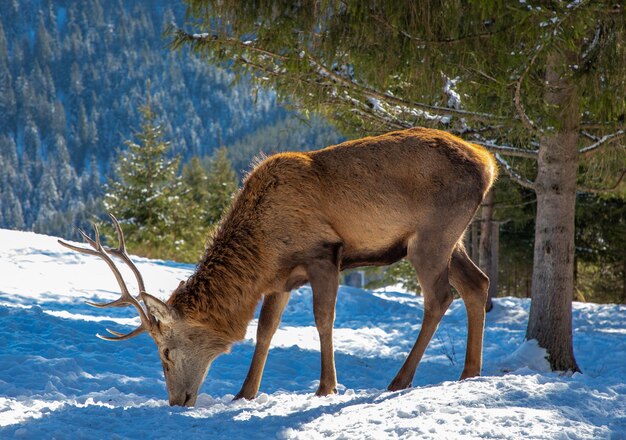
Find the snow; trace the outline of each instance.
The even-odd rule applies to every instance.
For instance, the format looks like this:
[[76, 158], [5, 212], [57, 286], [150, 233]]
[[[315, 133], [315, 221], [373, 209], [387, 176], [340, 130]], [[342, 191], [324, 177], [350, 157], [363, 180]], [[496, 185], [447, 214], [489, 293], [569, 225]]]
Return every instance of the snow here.
[[454, 88], [459, 81], [459, 77], [452, 79], [444, 75], [445, 82], [443, 90], [448, 97], [447, 106], [451, 108], [457, 109], [457, 110], [461, 108], [461, 98], [458, 92], [455, 91]]
[[[576, 357], [585, 374], [563, 375], [548, 370], [544, 351], [533, 341], [523, 341], [530, 303], [527, 299], [499, 298], [488, 315], [485, 336], [483, 377], [458, 382], [465, 350], [466, 318], [462, 302], [454, 301], [419, 366], [412, 389], [392, 393], [385, 390], [413, 344], [424, 312], [422, 298], [389, 289], [372, 292], [343, 286], [339, 291], [335, 337], [336, 362], [340, 384], [338, 395], [320, 398], [314, 396], [319, 372], [319, 351], [311, 308], [311, 291], [306, 287], [294, 291], [272, 345], [259, 396], [253, 401], [232, 401], [247, 372], [253, 349], [256, 320], [252, 320], [246, 339], [215, 361], [194, 408], [169, 407], [161, 368], [153, 341], [146, 335], [118, 343], [97, 340], [95, 333], [103, 333], [105, 327], [124, 331], [139, 323], [132, 308], [94, 310], [83, 302], [115, 299], [118, 288], [105, 263], [95, 258], [74, 253], [58, 245], [54, 237], [0, 229], [0, 438], [172, 438], [180, 435], [222, 439], [257, 438], [308, 439], [410, 439], [626, 439], [626, 306], [575, 303], [573, 309]], [[193, 271], [193, 266], [135, 258], [151, 293], [163, 298]], [[133, 275], [124, 270], [130, 287]]]

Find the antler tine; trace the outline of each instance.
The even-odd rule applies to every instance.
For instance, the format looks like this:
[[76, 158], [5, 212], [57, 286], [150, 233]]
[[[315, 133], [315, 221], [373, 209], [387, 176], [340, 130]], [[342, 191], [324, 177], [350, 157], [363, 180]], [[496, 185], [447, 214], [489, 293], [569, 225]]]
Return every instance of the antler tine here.
[[85, 301], [85, 303], [93, 307], [99, 308], [118, 307], [124, 307], [130, 304], [123, 298], [121, 297], [117, 299], [108, 303], [98, 303], [89, 301]]
[[78, 230], [84, 241], [90, 245], [90, 246], [96, 250], [98, 250], [99, 238], [99, 232], [96, 225], [94, 224], [93, 226], [95, 233], [98, 238], [98, 242], [95, 241], [90, 238], [83, 230], [79, 228]]
[[[113, 307], [118, 307], [126, 305], [131, 305], [135, 307], [139, 315], [141, 321], [141, 325], [130, 333], [123, 335], [117, 332], [109, 332], [117, 336], [116, 338], [97, 336], [107, 340], [119, 340], [128, 339], [152, 328], [154, 319], [151, 315], [146, 312], [138, 300], [130, 294], [121, 273], [101, 243], [98, 226], [93, 224], [95, 240], [90, 238], [84, 231], [79, 230], [82, 237], [93, 249], [83, 248], [58, 240], [61, 245], [77, 252], [97, 256], [105, 261], [113, 273], [117, 281], [121, 291], [121, 297], [109, 303], [96, 303], [87, 301], [87, 304], [100, 308]], [[121, 245], [118, 249], [125, 249]]]
[[[116, 217], [112, 214], [108, 213], [115, 227], [118, 238], [118, 247], [114, 249], [112, 248], [105, 248], [108, 253], [118, 257], [124, 261], [129, 267], [133, 272], [136, 278], [140, 292], [144, 292], [146, 291], [144, 282], [141, 274], [136, 266], [132, 261], [126, 250], [124, 237], [123, 232]], [[140, 299], [141, 294], [135, 298]]]
[[96, 336], [101, 339], [108, 341], [119, 341], [129, 339], [142, 333], [146, 330], [142, 325], [128, 334], [124, 334], [116, 331], [111, 330], [107, 328], [105, 329], [111, 334], [115, 337], [105, 336], [98, 334]]

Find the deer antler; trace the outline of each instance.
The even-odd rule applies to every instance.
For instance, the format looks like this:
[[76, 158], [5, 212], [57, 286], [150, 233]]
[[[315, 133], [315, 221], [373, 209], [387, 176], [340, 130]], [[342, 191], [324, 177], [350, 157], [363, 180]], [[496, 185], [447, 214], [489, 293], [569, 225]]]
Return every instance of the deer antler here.
[[137, 301], [141, 299], [141, 293], [146, 291], [143, 279], [138, 269], [131, 259], [126, 250], [123, 232], [116, 217], [112, 214], [108, 213], [114, 225], [118, 238], [118, 246], [116, 249], [108, 248], [104, 248], [108, 253], [117, 257], [127, 264], [134, 274], [137, 281], [140, 294], [136, 297]]
[[[96, 224], [93, 225], [95, 236], [95, 240], [90, 238], [85, 232], [79, 229], [80, 234], [83, 238], [93, 249], [83, 248], [58, 240], [59, 244], [70, 249], [80, 253], [97, 256], [104, 260], [112, 271], [120, 287], [121, 293], [121, 297], [109, 303], [97, 303], [86, 301], [89, 305], [100, 308], [115, 307], [120, 307], [130, 305], [134, 306], [138, 311], [141, 321], [141, 325], [134, 330], [127, 334], [120, 333], [109, 329], [106, 329], [113, 337], [97, 335], [101, 339], [112, 341], [117, 341], [129, 339], [146, 331], [150, 331], [155, 326], [156, 322], [155, 318], [143, 308], [140, 302], [142, 298], [141, 295], [145, 290], [144, 282], [137, 268], [126, 252], [125, 243], [122, 231], [117, 220], [113, 215], [109, 214], [114, 224], [118, 237], [118, 247], [114, 249], [103, 247], [100, 241], [100, 237], [98, 228]], [[122, 259], [131, 269], [136, 276], [140, 292], [137, 298], [131, 295], [119, 270], [107, 252]]]

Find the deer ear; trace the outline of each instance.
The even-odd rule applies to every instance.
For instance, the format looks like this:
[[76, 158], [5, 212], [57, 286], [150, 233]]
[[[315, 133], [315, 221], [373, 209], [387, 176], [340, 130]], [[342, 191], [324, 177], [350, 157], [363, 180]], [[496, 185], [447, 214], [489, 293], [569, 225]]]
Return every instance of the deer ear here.
[[147, 293], [143, 292], [142, 291], [141, 295], [149, 313], [154, 316], [157, 320], [166, 325], [170, 325], [177, 319], [177, 314], [175, 310], [159, 299]]

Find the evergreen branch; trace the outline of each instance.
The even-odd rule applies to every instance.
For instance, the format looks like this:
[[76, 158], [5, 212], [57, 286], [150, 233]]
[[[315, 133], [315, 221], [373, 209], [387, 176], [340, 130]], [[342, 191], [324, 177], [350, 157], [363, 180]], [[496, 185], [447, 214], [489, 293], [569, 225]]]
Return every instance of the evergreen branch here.
[[175, 33], [182, 36], [183, 40], [188, 43], [194, 41], [206, 43], [209, 42], [218, 41], [223, 43], [227, 43], [232, 46], [237, 46], [242, 49], [247, 50], [282, 61], [285, 61], [289, 58], [276, 52], [271, 52], [269, 51], [254, 45], [252, 40], [248, 41], [242, 41], [238, 38], [226, 37], [221, 37], [217, 34], [210, 34], [207, 32], [200, 34], [189, 34], [181, 29], [177, 29]]
[[306, 51], [306, 56], [313, 65], [319, 69], [319, 73], [323, 76], [328, 76], [347, 87], [355, 90], [369, 97], [403, 106], [410, 107], [424, 111], [431, 112], [443, 117], [447, 116], [454, 115], [490, 120], [501, 120], [505, 118], [495, 115], [445, 107], [430, 105], [416, 102], [412, 102], [389, 94], [381, 92], [366, 86], [362, 85], [335, 73], [312, 55]]
[[[356, 82], [336, 73], [308, 52], [305, 52], [307, 58], [317, 70], [317, 74], [324, 77], [328, 77], [347, 88], [371, 98], [375, 98], [386, 102], [413, 108], [427, 112], [432, 112], [434, 116], [449, 117], [453, 115], [488, 120], [503, 120], [503, 117], [486, 113], [474, 112], [466, 110], [443, 107], [416, 102], [412, 102], [374, 89]], [[176, 49], [186, 43], [196, 48], [208, 44], [222, 43], [274, 59], [276, 61], [288, 61], [288, 56], [258, 47], [253, 44], [241, 41], [235, 38], [221, 37], [216, 34], [203, 33], [199, 34], [190, 34], [178, 28], [171, 28], [167, 34], [175, 36], [171, 46]]]
[[620, 176], [614, 185], [610, 187], [600, 188], [592, 188], [577, 186], [577, 191], [585, 193], [591, 193], [595, 194], [609, 192], [614, 191], [620, 184], [626, 175], [626, 168], [622, 170], [622, 171]]
[[[395, 117], [387, 111], [381, 112], [357, 99], [348, 95], [343, 96], [336, 94], [333, 98], [344, 103], [348, 102], [352, 105], [351, 112], [376, 122], [392, 129], [405, 129], [413, 126]], [[244, 65], [249, 66], [257, 71], [270, 76], [278, 77], [282, 74], [275, 71], [270, 68], [254, 62], [243, 57], [239, 57], [235, 60]], [[316, 86], [334, 87], [332, 83], [321, 83], [304, 77], [299, 80], [306, 84], [310, 84], [315, 83]]]
[[409, 127], [400, 124], [391, 120], [379, 117], [371, 112], [367, 112], [361, 109], [355, 108], [350, 110], [360, 116], [375, 122], [382, 123], [387, 127], [398, 130], [409, 128]]
[[534, 191], [536, 190], [535, 184], [529, 180], [523, 177], [513, 169], [509, 163], [500, 156], [497, 152], [495, 155], [496, 159], [500, 165], [502, 165], [504, 171], [512, 180], [520, 185], [525, 188], [530, 189]]
[[538, 150], [530, 150], [524, 149], [508, 146], [503, 146], [494, 144], [490, 142], [484, 142], [473, 140], [470, 142], [480, 145], [497, 154], [502, 154], [506, 156], [519, 157], [527, 158], [536, 160], [538, 155]]
[[590, 145], [579, 150], [578, 153], [584, 156], [589, 156], [594, 154], [601, 150], [605, 146], [617, 140], [618, 140], [626, 135], [626, 131], [622, 129], [614, 133], [604, 136], [591, 145]]
[[598, 26], [595, 30], [593, 39], [587, 48], [586, 48], [582, 54], [581, 58], [584, 62], [588, 61], [588, 56], [595, 51], [595, 49], [597, 46], [600, 40], [600, 36], [602, 29], [602, 28]]
[[[414, 36], [406, 31], [395, 26], [383, 18], [380, 14], [370, 13], [370, 16], [376, 21], [384, 25], [393, 31], [407, 38], [420, 44], [450, 44], [463, 42], [469, 40], [490, 37], [509, 30], [508, 28], [504, 28], [492, 31], [480, 32], [473, 34], [453, 38], [433, 39], [426, 39]], [[348, 6], [347, 2], [343, 1], [344, 6]]]

